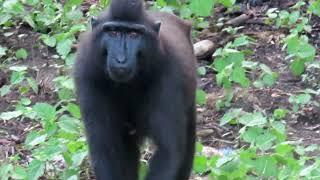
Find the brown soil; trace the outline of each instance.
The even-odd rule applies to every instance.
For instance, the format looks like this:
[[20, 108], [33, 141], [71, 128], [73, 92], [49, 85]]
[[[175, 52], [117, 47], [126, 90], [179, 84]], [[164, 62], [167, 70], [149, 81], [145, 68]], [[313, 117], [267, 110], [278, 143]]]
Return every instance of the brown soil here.
[[[246, 111], [262, 111], [270, 115], [275, 109], [280, 108], [291, 109], [292, 105], [288, 101], [289, 96], [311, 87], [299, 78], [292, 76], [288, 67], [288, 60], [285, 59], [286, 55], [281, 49], [280, 41], [285, 35], [283, 30], [276, 30], [270, 26], [259, 23], [246, 23], [240, 32], [250, 35], [256, 39], [256, 43], [250, 48], [255, 53], [247, 59], [266, 64], [274, 71], [279, 73], [279, 79], [275, 86], [271, 88], [256, 89], [252, 88], [245, 90], [239, 88], [235, 88], [235, 95], [231, 106], [235, 108], [242, 108]], [[56, 100], [56, 96], [52, 90], [52, 78], [60, 74], [60, 70], [54, 65], [63, 63], [51, 57], [55, 51], [40, 43], [38, 32], [34, 32], [28, 27], [21, 25], [13, 29], [0, 29], [0, 44], [13, 51], [24, 47], [29, 53], [27, 60], [17, 60], [7, 61], [5, 57], [0, 58], [0, 63], [7, 65], [23, 64], [29, 67], [29, 74], [33, 76], [37, 80], [40, 90], [39, 94], [30, 93], [22, 96], [28, 96], [34, 102], [40, 101], [53, 102]], [[222, 97], [224, 93], [221, 87], [216, 86], [214, 73], [209, 71], [204, 77], [199, 77], [199, 87], [203, 89], [208, 93], [207, 104], [203, 107], [198, 107], [198, 118], [197, 123], [198, 137], [203, 143], [216, 149], [231, 147], [238, 147], [239, 143], [236, 139], [239, 127], [235, 126], [231, 126], [219, 127], [219, 120], [226, 111], [217, 111], [215, 108], [215, 102]], [[314, 144], [320, 144], [320, 108], [313, 105], [302, 108], [296, 115], [289, 115], [286, 119], [289, 137], [290, 140], [301, 140], [305, 145]], [[24, 141], [26, 135], [30, 130], [38, 127], [37, 123], [27, 120], [16, 119], [8, 121], [0, 121], [0, 164], [13, 154], [19, 154], [23, 157], [27, 157], [30, 153], [21, 149], [21, 145]], [[17, 91], [13, 91], [0, 99], [0, 113], [14, 109], [13, 105], [22, 97]], [[320, 17], [313, 17], [311, 21], [313, 29], [309, 36], [313, 45], [317, 48], [318, 54], [320, 53]], [[10, 73], [7, 69], [0, 66], [0, 88], [4, 85], [9, 85]], [[263, 6], [252, 10], [254, 14], [251, 20], [255, 20], [261, 18], [258, 14], [263, 14]], [[14, 32], [11, 36], [7, 37], [3, 36], [5, 32]], [[203, 60], [199, 60], [199, 64], [210, 64], [210, 62]], [[224, 14], [220, 13], [213, 20], [213, 21]], [[202, 34], [202, 39], [206, 39], [206, 34]], [[320, 56], [318, 55], [316, 59], [320, 62]], [[212, 39], [219, 39], [213, 35]], [[314, 99], [320, 101], [319, 96]], [[222, 34], [216, 33], [217, 37]]]

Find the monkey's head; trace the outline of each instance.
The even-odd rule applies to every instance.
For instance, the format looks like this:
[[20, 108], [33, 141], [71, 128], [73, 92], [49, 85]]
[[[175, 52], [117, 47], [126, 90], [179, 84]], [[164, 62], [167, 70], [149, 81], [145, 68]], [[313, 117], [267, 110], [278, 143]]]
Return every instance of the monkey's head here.
[[[106, 76], [115, 82], [125, 83], [133, 79], [138, 73], [140, 66], [145, 67], [144, 62], [146, 58], [156, 50], [160, 26], [160, 22], [150, 22], [145, 16], [140, 6], [141, 1], [131, 0], [131, 6], [123, 2], [120, 5], [120, 1], [112, 1], [107, 18], [92, 19], [92, 29], [100, 29], [100, 34], [97, 40], [103, 57], [103, 66]], [[139, 8], [140, 12], [134, 12], [134, 8]], [[129, 11], [127, 6], [130, 6]]]
[[125, 22], [107, 22], [103, 24], [103, 33], [101, 45], [102, 46], [105, 57], [104, 71], [113, 81], [118, 82], [126, 82], [131, 80], [137, 73], [140, 65], [144, 66], [143, 64], [146, 57], [152, 52], [152, 48], [156, 42], [154, 38], [153, 38], [156, 34], [152, 32], [145, 26], [141, 24], [137, 24]]

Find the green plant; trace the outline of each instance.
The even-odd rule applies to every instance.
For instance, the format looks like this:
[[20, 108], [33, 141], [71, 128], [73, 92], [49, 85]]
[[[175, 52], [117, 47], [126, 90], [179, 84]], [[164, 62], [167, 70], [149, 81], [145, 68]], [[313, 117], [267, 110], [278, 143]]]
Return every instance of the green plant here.
[[270, 87], [275, 84], [275, 83], [278, 78], [278, 73], [272, 71], [269, 67], [264, 64], [260, 64], [259, 67], [261, 70], [262, 71], [258, 79], [253, 83], [255, 87], [259, 88], [266, 87]]
[[250, 81], [246, 76], [246, 72], [245, 68], [243, 68], [242, 64], [245, 60], [245, 56], [244, 52], [237, 50], [236, 48], [250, 44], [249, 38], [246, 36], [242, 36], [227, 44], [224, 48], [220, 48], [215, 52], [213, 56], [215, 57], [214, 62], [211, 67], [218, 72], [218, 73], [216, 77], [217, 83], [227, 89], [231, 88], [232, 82], [238, 83], [239, 84], [243, 87], [247, 87], [250, 85]]
[[[248, 113], [240, 109], [232, 109], [221, 118], [220, 125], [225, 125], [231, 123], [231, 125], [238, 124], [242, 126], [239, 132], [239, 138], [243, 141], [248, 143], [246, 148], [241, 148], [237, 150], [232, 150], [228, 149], [222, 150], [217, 155], [210, 157], [206, 157], [202, 152], [203, 146], [198, 144], [197, 149], [194, 166], [194, 172], [200, 174], [209, 173], [209, 179], [249, 179], [272, 178], [279, 179], [314, 178], [319, 177], [319, 158], [309, 158], [306, 152], [313, 152], [320, 148], [316, 145], [313, 145], [305, 147], [286, 141], [286, 131], [285, 125], [282, 119], [286, 117], [287, 110], [280, 109], [274, 110], [274, 116], [268, 117], [259, 112]], [[307, 160], [311, 161], [311, 165], [307, 165]], [[294, 155], [299, 153], [299, 157]]]
[[[308, 43], [308, 38], [302, 34], [307, 32], [310, 33], [312, 28], [309, 24], [309, 19], [305, 13], [300, 9], [307, 4], [302, 1], [298, 1], [295, 5], [291, 7], [292, 12], [284, 11], [286, 10], [279, 11], [275, 8], [268, 10], [267, 15], [272, 22], [273, 20], [277, 27], [287, 28], [290, 30], [290, 34], [285, 40], [285, 45], [287, 48], [287, 53], [290, 55], [286, 58], [292, 60], [290, 67], [293, 74], [297, 76], [302, 74], [305, 70], [306, 63], [313, 61], [315, 57], [316, 51], [314, 46]], [[319, 1], [315, 1], [310, 4], [309, 8], [311, 12], [317, 11], [314, 9], [317, 5]]]
[[293, 60], [292, 61], [290, 67], [291, 70], [294, 75], [301, 75], [305, 70], [306, 63], [314, 61], [316, 53], [316, 49], [312, 45], [308, 43], [306, 39], [296, 36], [288, 36], [286, 40], [287, 48], [287, 52], [289, 55], [288, 59], [289, 58]]
[[312, 95], [310, 94], [318, 95], [319, 93], [313, 90], [311, 90], [309, 89], [304, 92], [297, 95], [291, 95], [289, 99], [289, 101], [293, 106], [293, 110], [294, 112], [298, 112], [299, 109], [305, 107], [305, 106], [314, 103], [318, 104], [317, 103], [312, 101]]

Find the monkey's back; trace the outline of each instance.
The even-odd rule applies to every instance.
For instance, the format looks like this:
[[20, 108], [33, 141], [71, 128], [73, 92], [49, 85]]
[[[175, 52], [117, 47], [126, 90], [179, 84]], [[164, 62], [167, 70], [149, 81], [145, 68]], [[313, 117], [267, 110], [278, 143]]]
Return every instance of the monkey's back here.
[[194, 54], [192, 41], [191, 38], [191, 23], [187, 22], [172, 14], [161, 12], [147, 11], [148, 14], [153, 21], [160, 21], [161, 25], [159, 38], [168, 56], [168, 57], [172, 57], [181, 68], [183, 71], [181, 72], [183, 77], [183, 82], [188, 83], [187, 87], [189, 87], [189, 92], [192, 97], [196, 87], [196, 58]]
[[172, 48], [181, 51], [188, 50], [187, 55], [194, 56], [193, 53], [193, 48], [191, 38], [191, 23], [187, 22], [172, 14], [161, 12], [148, 11], [148, 15], [150, 16], [153, 21], [159, 21], [161, 22], [160, 35], [160, 39], [168, 42], [162, 42], [165, 43], [171, 43], [169, 44], [165, 44], [171, 46], [173, 42], [174, 44]]

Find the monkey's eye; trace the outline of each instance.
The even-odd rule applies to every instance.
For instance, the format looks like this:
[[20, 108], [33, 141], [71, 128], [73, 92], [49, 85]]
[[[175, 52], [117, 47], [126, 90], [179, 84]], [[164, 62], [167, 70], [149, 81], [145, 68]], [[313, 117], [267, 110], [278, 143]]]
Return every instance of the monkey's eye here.
[[129, 37], [132, 38], [137, 38], [139, 35], [139, 33], [134, 31], [129, 31], [128, 34]]
[[120, 32], [119, 31], [111, 30], [113, 31], [108, 31], [109, 36], [114, 37], [120, 36]]

